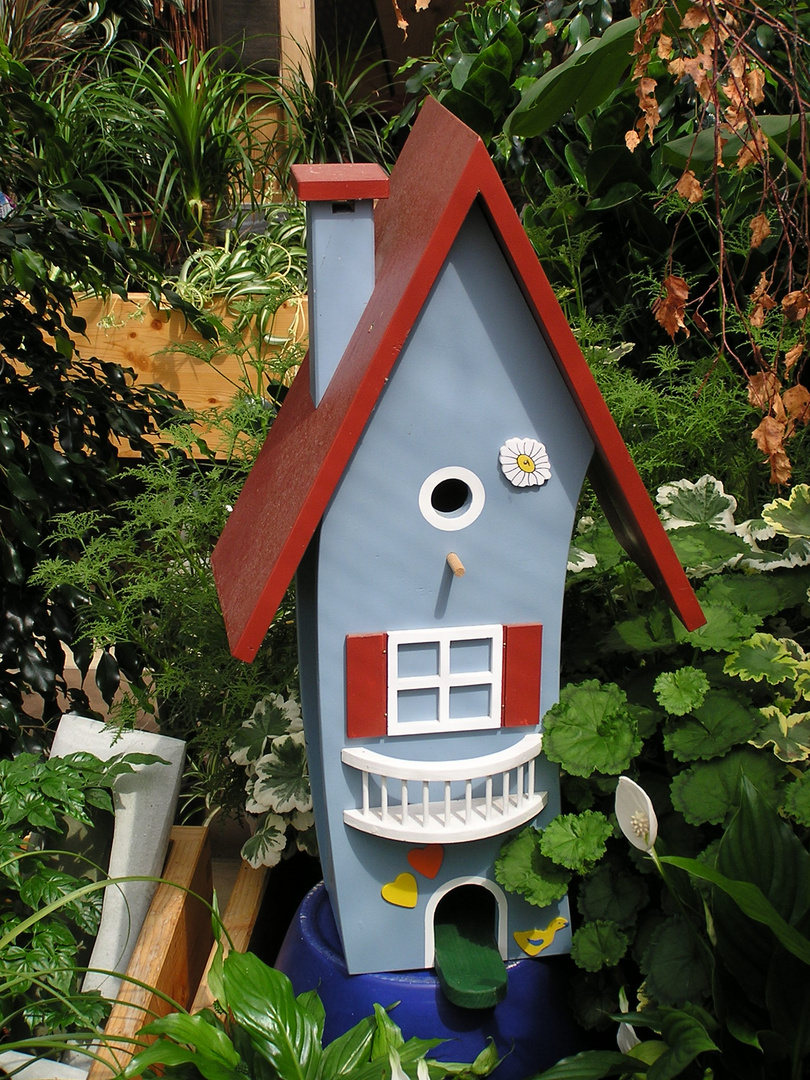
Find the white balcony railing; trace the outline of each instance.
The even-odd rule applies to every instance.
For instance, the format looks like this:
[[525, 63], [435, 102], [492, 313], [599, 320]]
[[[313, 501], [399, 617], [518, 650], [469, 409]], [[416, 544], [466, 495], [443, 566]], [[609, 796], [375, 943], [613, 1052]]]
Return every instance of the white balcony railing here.
[[547, 792], [535, 791], [535, 762], [542, 749], [542, 735], [533, 733], [506, 749], [490, 755], [460, 760], [439, 762], [396, 759], [365, 748], [347, 748], [342, 751], [343, 763], [362, 772], [362, 803], [359, 808], [344, 810], [344, 821], [353, 828], [379, 836], [411, 842], [456, 843], [497, 835], [517, 827], [535, 817], [547, 803]]

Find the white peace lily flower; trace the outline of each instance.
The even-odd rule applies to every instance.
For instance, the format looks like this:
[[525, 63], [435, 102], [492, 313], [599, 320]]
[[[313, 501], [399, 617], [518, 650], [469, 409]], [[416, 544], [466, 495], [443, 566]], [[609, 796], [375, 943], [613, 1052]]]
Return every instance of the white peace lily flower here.
[[[627, 1054], [637, 1045], [642, 1042], [637, 1035], [634, 1027], [630, 1024], [623, 1022], [619, 1024], [616, 1040], [618, 1048], [621, 1053]], [[627, 1013], [629, 1010], [629, 1004], [625, 990], [622, 988], [619, 994], [619, 1004], [621, 1013]]]
[[625, 837], [633, 846], [642, 851], [649, 852], [653, 849], [657, 836], [658, 823], [652, 802], [646, 792], [630, 778], [623, 776], [619, 778], [615, 796], [615, 810], [620, 828]]
[[391, 1080], [410, 1080], [402, 1066], [400, 1056], [397, 1050], [390, 1046], [388, 1053], [391, 1070]]
[[552, 477], [548, 455], [544, 445], [534, 438], [511, 438], [500, 448], [499, 459], [502, 472], [510, 483], [517, 487], [541, 486]]

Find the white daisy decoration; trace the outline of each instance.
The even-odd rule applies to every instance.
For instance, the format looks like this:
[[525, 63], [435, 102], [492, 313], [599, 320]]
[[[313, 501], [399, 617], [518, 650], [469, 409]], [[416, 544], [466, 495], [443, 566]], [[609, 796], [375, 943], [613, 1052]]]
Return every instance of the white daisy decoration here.
[[534, 438], [511, 438], [500, 448], [499, 460], [502, 471], [511, 484], [518, 487], [541, 486], [551, 478], [551, 470], [548, 455], [544, 445]]

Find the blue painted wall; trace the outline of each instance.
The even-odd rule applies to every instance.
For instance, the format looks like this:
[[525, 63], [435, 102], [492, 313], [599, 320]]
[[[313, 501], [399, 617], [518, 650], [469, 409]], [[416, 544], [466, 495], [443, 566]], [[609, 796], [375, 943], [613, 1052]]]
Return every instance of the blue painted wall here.
[[[473, 874], [493, 879], [493, 863], [507, 836], [446, 846], [441, 872], [433, 882], [420, 878], [418, 906], [408, 910], [384, 902], [380, 887], [408, 869], [407, 851], [416, 845], [366, 835], [343, 824], [343, 810], [360, 804], [360, 774], [340, 763], [345, 740], [345, 635], [445, 626], [538, 622], [543, 623], [542, 712], [557, 700], [559, 685], [559, 641], [566, 562], [577, 500], [593, 445], [484, 217], [476, 207], [466, 222], [401, 354], [299, 572], [298, 597], [303, 709], [314, 788], [320, 795], [316, 812], [326, 878], [351, 973], [423, 967], [425, 906], [431, 893], [448, 880]], [[477, 521], [457, 532], [440, 531], [427, 522], [417, 506], [420, 487], [431, 473], [448, 465], [470, 469], [484, 482], [485, 506]], [[357, 741], [393, 757], [449, 760], [493, 753], [521, 739], [531, 728]], [[516, 489], [503, 477], [498, 460], [500, 446], [511, 437], [534, 437], [546, 445], [553, 476], [543, 487]], [[512, 931], [545, 926], [558, 908], [542, 912], [509, 895], [509, 955], [522, 956], [512, 940]], [[550, 792], [541, 823], [560, 810], [556, 769], [546, 762], [538, 771], [536, 787]], [[467, 573], [454, 579], [445, 563], [448, 551], [459, 553]], [[569, 931], [556, 938], [554, 952], [569, 946]]]

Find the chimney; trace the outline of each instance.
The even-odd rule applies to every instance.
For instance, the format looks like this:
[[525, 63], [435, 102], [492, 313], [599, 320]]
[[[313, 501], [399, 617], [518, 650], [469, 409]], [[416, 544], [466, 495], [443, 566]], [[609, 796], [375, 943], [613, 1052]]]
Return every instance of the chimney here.
[[373, 208], [375, 199], [389, 197], [389, 177], [378, 164], [343, 164], [297, 165], [292, 167], [293, 189], [298, 198], [307, 203], [307, 242], [309, 313], [309, 344], [312, 398], [316, 408], [320, 403], [373, 290], [375, 281]]

